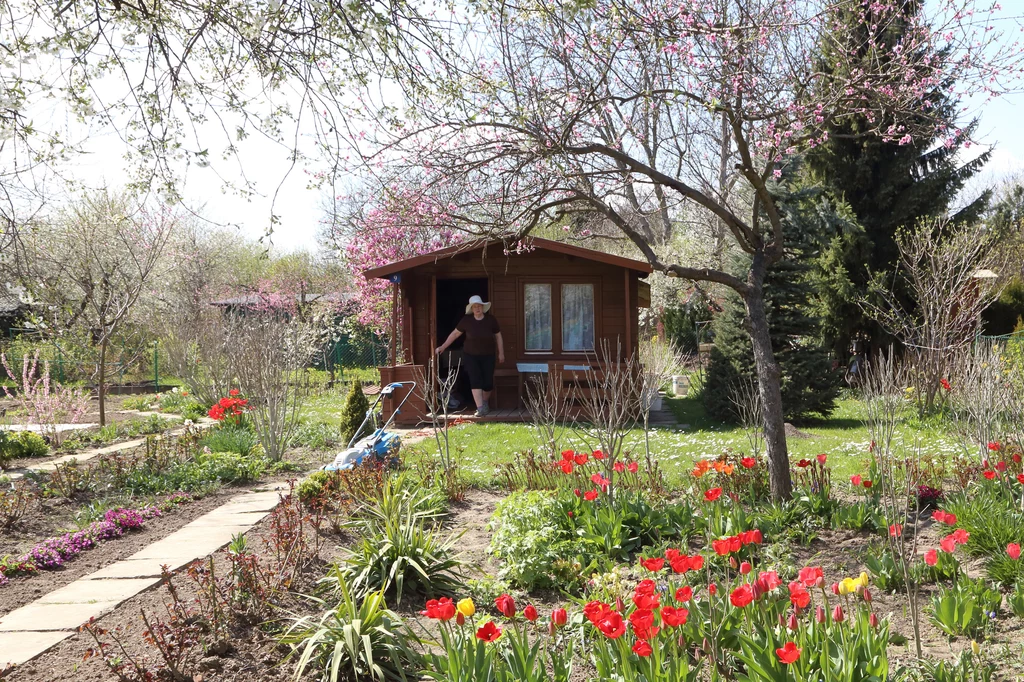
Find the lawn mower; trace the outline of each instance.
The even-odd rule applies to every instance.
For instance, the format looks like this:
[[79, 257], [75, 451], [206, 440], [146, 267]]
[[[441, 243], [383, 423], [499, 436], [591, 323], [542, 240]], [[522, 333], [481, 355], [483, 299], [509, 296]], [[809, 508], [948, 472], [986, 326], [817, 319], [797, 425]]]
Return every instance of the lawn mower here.
[[[399, 434], [387, 431], [407, 400], [411, 397], [417, 382], [407, 381], [405, 382], [394, 382], [382, 387], [377, 399], [367, 412], [363, 421], [356, 430], [346, 449], [337, 454], [332, 462], [322, 468], [326, 471], [347, 470], [364, 463], [374, 462], [389, 465], [397, 462], [397, 456], [401, 446], [401, 440]], [[399, 387], [410, 386], [409, 391], [385, 423], [361, 440], [359, 439], [367, 424], [376, 424], [379, 405], [384, 398], [390, 398]]]

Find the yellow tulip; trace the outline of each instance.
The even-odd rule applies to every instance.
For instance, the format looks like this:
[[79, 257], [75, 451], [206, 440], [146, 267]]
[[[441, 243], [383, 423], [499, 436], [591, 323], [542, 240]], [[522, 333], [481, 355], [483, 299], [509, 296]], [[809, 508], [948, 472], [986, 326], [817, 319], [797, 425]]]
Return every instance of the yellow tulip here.
[[457, 611], [466, 617], [470, 617], [474, 615], [475, 611], [475, 605], [471, 598], [468, 597], [461, 600], [457, 603]]
[[861, 572], [858, 580], [860, 588], [864, 588], [868, 587], [869, 583], [869, 575], [865, 572]]
[[852, 578], [844, 578], [839, 585], [839, 590], [841, 595], [848, 595], [854, 593], [857, 589], [859, 581], [855, 580]]
[[971, 644], [971, 648], [972, 652], [976, 655], [980, 654], [981, 650], [981, 648], [977, 641], [972, 640]]

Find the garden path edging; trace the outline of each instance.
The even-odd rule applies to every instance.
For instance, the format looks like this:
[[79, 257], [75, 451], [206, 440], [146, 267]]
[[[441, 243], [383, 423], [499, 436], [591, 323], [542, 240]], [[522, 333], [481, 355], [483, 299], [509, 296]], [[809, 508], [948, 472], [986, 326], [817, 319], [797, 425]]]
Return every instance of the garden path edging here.
[[226, 503], [128, 557], [66, 585], [28, 604], [0, 617], [0, 673], [8, 666], [24, 664], [71, 636], [90, 619], [106, 614], [128, 599], [159, 584], [164, 564], [172, 572], [227, 545], [235, 534], [247, 532], [275, 509], [286, 486], [282, 483], [268, 489], [235, 496]]

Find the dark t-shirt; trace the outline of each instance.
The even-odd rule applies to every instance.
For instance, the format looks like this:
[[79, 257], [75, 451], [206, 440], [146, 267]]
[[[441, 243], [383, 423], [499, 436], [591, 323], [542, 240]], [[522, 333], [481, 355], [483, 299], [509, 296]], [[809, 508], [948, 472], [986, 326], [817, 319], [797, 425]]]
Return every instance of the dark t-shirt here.
[[500, 327], [495, 317], [485, 312], [483, 319], [478, 320], [471, 314], [465, 315], [455, 327], [465, 335], [463, 353], [474, 355], [496, 355], [496, 341], [494, 335], [500, 332]]

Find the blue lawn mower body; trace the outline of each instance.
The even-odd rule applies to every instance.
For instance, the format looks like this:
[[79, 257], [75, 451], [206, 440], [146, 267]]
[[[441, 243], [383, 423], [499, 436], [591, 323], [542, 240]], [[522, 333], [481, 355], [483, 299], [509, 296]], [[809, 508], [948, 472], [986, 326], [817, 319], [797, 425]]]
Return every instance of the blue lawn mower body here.
[[[408, 381], [391, 383], [383, 387], [377, 399], [367, 412], [366, 416], [350, 441], [346, 449], [337, 454], [332, 462], [322, 468], [326, 471], [348, 470], [365, 463], [373, 463], [389, 465], [397, 460], [401, 445], [400, 435], [387, 430], [392, 424], [396, 416], [412, 394], [417, 382]], [[376, 424], [380, 403], [384, 398], [392, 396], [397, 389], [404, 386], [411, 387], [403, 400], [385, 423], [360, 440], [360, 436], [368, 425]]]

